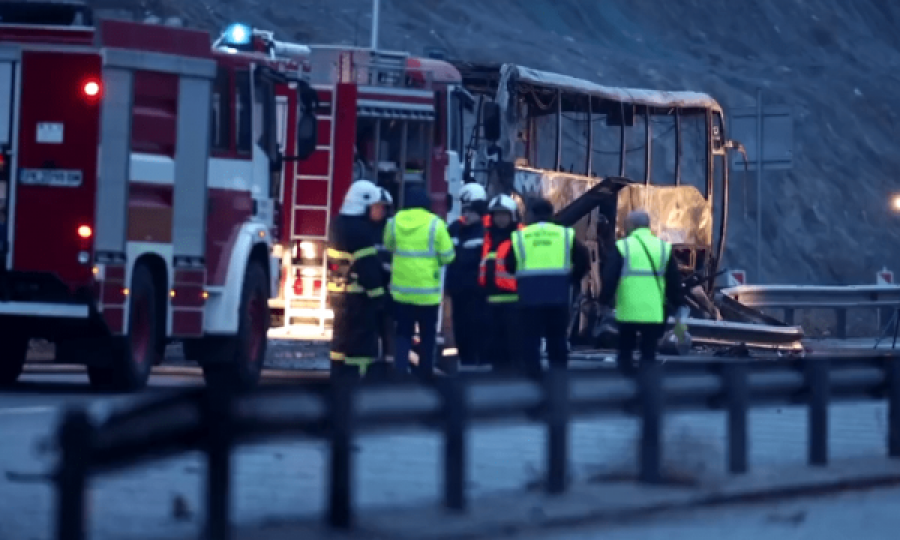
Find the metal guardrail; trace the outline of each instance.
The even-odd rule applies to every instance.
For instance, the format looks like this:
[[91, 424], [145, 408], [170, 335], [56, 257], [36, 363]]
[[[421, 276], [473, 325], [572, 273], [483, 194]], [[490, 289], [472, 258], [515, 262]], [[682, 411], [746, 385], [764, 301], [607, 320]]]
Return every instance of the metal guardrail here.
[[790, 325], [794, 325], [795, 311], [799, 309], [830, 309], [836, 312], [836, 333], [839, 338], [847, 338], [847, 309], [884, 308], [897, 309], [900, 305], [900, 286], [894, 285], [819, 286], [773, 285], [743, 285], [722, 290], [722, 293], [747, 306], [759, 309], [763, 308], [780, 309], [784, 311], [784, 322]]
[[466, 510], [467, 429], [472, 425], [523, 418], [545, 424], [547, 432], [546, 492], [554, 494], [566, 491], [568, 475], [568, 426], [573, 417], [600, 414], [637, 415], [641, 426], [638, 481], [652, 484], [665, 482], [662, 466], [662, 424], [666, 410], [722, 410], [727, 416], [727, 469], [736, 475], [748, 471], [748, 410], [763, 405], [807, 404], [809, 412], [808, 464], [822, 467], [828, 463], [829, 403], [835, 400], [889, 400], [887, 454], [900, 459], [900, 354], [873, 354], [866, 357], [840, 357], [774, 362], [717, 359], [706, 362], [641, 366], [633, 379], [609, 370], [573, 373], [551, 368], [541, 380], [442, 378], [427, 386], [398, 383], [364, 384], [344, 378], [321, 386], [269, 387], [252, 394], [232, 395], [203, 388], [113, 413], [96, 424], [83, 409], [69, 408], [58, 432], [57, 444], [61, 454], [54, 477], [57, 497], [56, 536], [57, 540], [83, 540], [87, 538], [85, 496], [91, 477], [185, 452], [201, 449], [207, 456], [205, 538], [220, 540], [231, 539], [230, 504], [233, 448], [239, 443], [289, 435], [327, 439], [329, 450], [327, 520], [332, 528], [348, 529], [354, 524], [352, 481], [353, 439], [359, 432], [388, 431], [407, 426], [438, 430], [443, 434], [443, 502], [450, 511]]

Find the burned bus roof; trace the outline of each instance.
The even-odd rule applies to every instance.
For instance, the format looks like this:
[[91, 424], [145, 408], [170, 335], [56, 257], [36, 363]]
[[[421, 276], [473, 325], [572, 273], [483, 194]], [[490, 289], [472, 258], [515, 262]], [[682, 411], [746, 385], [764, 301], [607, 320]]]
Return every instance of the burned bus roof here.
[[[489, 95], [493, 97], [497, 90], [504, 73], [518, 85], [527, 85], [533, 90], [569, 93], [578, 96], [590, 96], [601, 101], [620, 103], [626, 103], [658, 109], [672, 109], [670, 108], [722, 111], [720, 104], [708, 94], [689, 91], [665, 91], [607, 86], [581, 79], [561, 74], [543, 71], [514, 64], [490, 64], [456, 63], [463, 77], [464, 85], [473, 93]], [[574, 104], [564, 108], [571, 110], [586, 108]]]

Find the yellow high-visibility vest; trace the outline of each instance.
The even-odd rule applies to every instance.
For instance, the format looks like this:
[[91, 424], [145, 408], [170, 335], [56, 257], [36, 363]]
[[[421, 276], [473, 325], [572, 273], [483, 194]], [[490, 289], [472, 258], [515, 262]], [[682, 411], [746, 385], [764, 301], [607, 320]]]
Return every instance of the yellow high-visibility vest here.
[[451, 263], [455, 256], [455, 250], [445, 224], [440, 218], [422, 208], [412, 208], [401, 211], [386, 224], [383, 245], [393, 253], [392, 259], [390, 291], [393, 298], [399, 302], [424, 306], [441, 304], [441, 267]]
[[663, 323], [665, 319], [664, 305], [665, 301], [665, 271], [671, 255], [671, 245], [653, 235], [649, 229], [643, 228], [635, 231], [627, 237], [615, 243], [623, 259], [621, 275], [616, 292], [616, 320], [623, 322], [646, 323]]

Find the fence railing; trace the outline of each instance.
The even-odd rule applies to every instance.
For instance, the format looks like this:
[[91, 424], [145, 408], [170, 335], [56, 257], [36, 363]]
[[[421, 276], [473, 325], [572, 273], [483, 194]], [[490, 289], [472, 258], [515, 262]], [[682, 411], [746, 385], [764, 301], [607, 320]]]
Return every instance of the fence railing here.
[[483, 378], [476, 379], [444, 378], [429, 386], [398, 383], [376, 385], [341, 379], [322, 386], [271, 386], [249, 395], [235, 395], [196, 388], [112, 413], [101, 422], [94, 422], [83, 409], [69, 409], [58, 431], [59, 464], [55, 476], [57, 502], [56, 533], [57, 540], [82, 540], [86, 539], [85, 494], [91, 477], [185, 452], [202, 449], [206, 457], [206, 538], [218, 540], [230, 539], [231, 462], [236, 444], [289, 435], [326, 439], [330, 455], [327, 486], [327, 522], [331, 527], [345, 529], [353, 526], [352, 441], [358, 433], [417, 426], [443, 433], [443, 505], [457, 513], [466, 510], [467, 429], [472, 425], [521, 418], [546, 425], [546, 491], [552, 495], [567, 490], [569, 424], [573, 417], [600, 414], [636, 415], [640, 423], [638, 481], [653, 484], [665, 481], [662, 465], [662, 427], [665, 411], [722, 410], [727, 416], [727, 470], [735, 475], [748, 471], [748, 410], [757, 406], [805, 404], [809, 413], [808, 464], [822, 467], [828, 463], [828, 404], [835, 400], [888, 400], [887, 454], [900, 458], [900, 355], [891, 353], [772, 362], [717, 359], [706, 362], [641, 366], [633, 379], [609, 370], [570, 372], [552, 369], [540, 380]]
[[847, 338], [847, 309], [879, 309], [879, 324], [887, 323], [884, 312], [890, 313], [900, 306], [900, 286], [894, 285], [819, 286], [779, 285], [742, 285], [722, 290], [723, 293], [749, 307], [777, 309], [783, 310], [785, 323], [794, 325], [796, 310], [820, 309], [833, 310], [836, 316], [835, 336], [842, 339]]

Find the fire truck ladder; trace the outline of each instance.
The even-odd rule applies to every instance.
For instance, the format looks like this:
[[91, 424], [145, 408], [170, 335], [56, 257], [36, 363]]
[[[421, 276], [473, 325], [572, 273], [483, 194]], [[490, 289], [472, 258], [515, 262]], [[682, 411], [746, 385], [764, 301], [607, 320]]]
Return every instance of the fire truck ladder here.
[[[284, 317], [286, 326], [291, 325], [292, 317], [318, 319], [318, 330], [324, 335], [327, 316], [327, 269], [328, 261], [327, 250], [323, 248], [321, 265], [317, 271], [307, 265], [301, 265], [299, 279], [304, 280], [303, 296], [295, 296], [293, 281], [286, 283]], [[331, 223], [332, 177], [333, 172], [334, 136], [336, 121], [336, 108], [332, 102], [327, 114], [317, 113], [316, 119], [330, 121], [331, 131], [329, 144], [317, 146], [316, 151], [327, 152], [328, 171], [326, 175], [297, 174], [295, 180], [325, 182], [327, 187], [327, 196], [324, 204], [310, 204], [301, 200], [302, 193], [295, 188], [293, 195], [293, 210], [309, 210], [324, 211], [326, 228], [324, 235], [296, 234], [291, 230], [291, 244], [294, 250], [302, 249], [303, 243], [311, 241], [315, 244], [327, 244], [327, 227]], [[308, 301], [316, 297], [314, 284], [317, 280], [320, 284], [317, 302], [318, 308], [294, 307], [294, 300]], [[308, 280], [306, 274], [309, 269], [315, 272]], [[298, 254], [305, 259], [304, 253], [294, 253], [294, 259]], [[291, 270], [295, 268], [292, 263]]]

